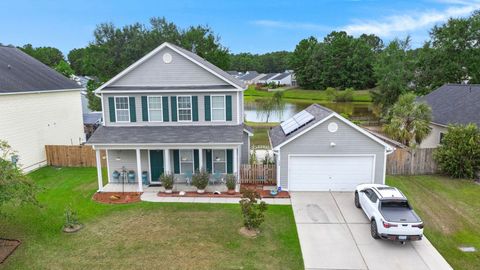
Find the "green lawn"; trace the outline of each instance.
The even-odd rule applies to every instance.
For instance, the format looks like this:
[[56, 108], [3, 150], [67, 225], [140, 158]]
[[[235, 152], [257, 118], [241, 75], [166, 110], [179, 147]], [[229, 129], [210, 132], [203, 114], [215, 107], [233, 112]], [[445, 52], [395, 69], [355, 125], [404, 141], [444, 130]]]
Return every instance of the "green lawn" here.
[[269, 146], [270, 144], [268, 136], [268, 130], [272, 127], [276, 126], [280, 123], [274, 122], [269, 123], [263, 122], [246, 122], [244, 123], [253, 128], [254, 135], [251, 139], [251, 145], [267, 145]]
[[[308, 90], [296, 88], [294, 89], [285, 90], [283, 98], [287, 100], [306, 100], [323, 101], [327, 101], [328, 99], [324, 91], [318, 90]], [[251, 85], [244, 93], [246, 100], [252, 99], [256, 99], [264, 97], [269, 97], [273, 96], [274, 92], [272, 92], [257, 90]], [[372, 100], [370, 93], [370, 90], [356, 90], [353, 97], [353, 102], [371, 102]]]
[[[2, 269], [139, 269], [147, 267], [154, 269], [303, 269], [303, 263], [291, 206], [269, 206], [261, 235], [255, 239], [247, 239], [236, 233], [242, 225], [239, 205], [215, 204], [148, 203], [144, 202], [126, 205], [106, 205], [93, 202], [91, 198], [96, 188], [96, 170], [92, 168], [57, 168], [46, 167], [29, 175], [44, 189], [38, 196], [42, 207], [26, 206], [15, 208], [6, 207], [7, 216], [0, 219], [0, 237], [20, 239], [23, 243], [4, 264]], [[78, 211], [79, 217], [85, 228], [76, 234], [65, 234], [61, 232], [64, 209], [68, 204]]]
[[480, 252], [470, 253], [464, 253], [458, 250], [458, 246], [464, 245], [469, 246], [473, 246], [480, 251], [480, 186], [468, 180], [451, 179], [446, 177], [438, 176], [387, 176], [387, 184], [395, 186], [402, 190], [409, 199], [416, 211], [425, 222], [425, 234], [432, 243], [446, 259], [454, 269], [479, 269], [480, 263]]

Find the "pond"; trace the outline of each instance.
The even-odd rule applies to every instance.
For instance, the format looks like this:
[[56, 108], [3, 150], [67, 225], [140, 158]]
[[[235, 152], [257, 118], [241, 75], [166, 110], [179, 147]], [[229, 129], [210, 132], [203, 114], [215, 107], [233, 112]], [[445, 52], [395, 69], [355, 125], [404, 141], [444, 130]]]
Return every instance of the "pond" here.
[[[339, 103], [331, 102], [316, 102], [340, 114], [347, 114], [352, 120], [371, 121], [379, 121], [379, 115], [378, 111], [372, 103], [364, 102], [343, 102]], [[288, 100], [285, 104], [282, 110], [278, 110], [271, 113], [268, 120], [270, 122], [280, 122], [289, 118], [314, 103], [310, 101], [298, 101]], [[257, 108], [260, 106], [258, 100], [252, 101], [245, 101], [244, 110], [245, 108], [245, 117], [246, 121], [257, 122], [265, 122], [267, 117], [267, 116], [258, 112]]]

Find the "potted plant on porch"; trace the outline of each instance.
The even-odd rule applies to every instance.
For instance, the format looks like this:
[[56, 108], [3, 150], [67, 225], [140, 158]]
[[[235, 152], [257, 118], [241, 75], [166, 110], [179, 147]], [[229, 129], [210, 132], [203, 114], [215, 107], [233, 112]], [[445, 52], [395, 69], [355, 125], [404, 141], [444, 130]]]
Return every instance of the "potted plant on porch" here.
[[236, 179], [235, 175], [231, 174], [228, 174], [226, 177], [226, 185], [228, 190], [227, 193], [231, 195], [234, 194], [235, 194], [236, 180]]
[[197, 193], [204, 193], [209, 181], [209, 174], [205, 171], [201, 170], [203, 171], [197, 171], [192, 177], [192, 183], [196, 188], [197, 186]]
[[171, 173], [169, 173], [165, 174], [165, 173], [160, 176], [160, 180], [165, 190], [165, 193], [172, 193], [172, 191], [174, 183], [174, 175]]

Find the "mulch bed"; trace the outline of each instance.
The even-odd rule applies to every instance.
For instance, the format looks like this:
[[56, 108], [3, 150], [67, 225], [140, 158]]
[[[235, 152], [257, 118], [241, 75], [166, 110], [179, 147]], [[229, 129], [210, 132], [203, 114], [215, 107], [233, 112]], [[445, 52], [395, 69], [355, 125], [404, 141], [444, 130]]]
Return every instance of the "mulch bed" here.
[[97, 202], [107, 204], [123, 204], [139, 202], [141, 201], [140, 196], [141, 198], [142, 193], [136, 192], [98, 192], [93, 195], [92, 199]]
[[[243, 197], [241, 193], [237, 192], [233, 194], [229, 194], [225, 192], [220, 194], [215, 194], [212, 192], [199, 193], [195, 192], [187, 192], [186, 191], [184, 195], [181, 195], [177, 192], [169, 193], [159, 192], [158, 195], [160, 197], [192, 197], [223, 198], [232, 198], [239, 197], [237, 198]], [[274, 196], [271, 195], [269, 190], [265, 190], [256, 188], [262, 198], [290, 198], [290, 194], [286, 191], [281, 191], [278, 195]]]
[[7, 239], [0, 238], [0, 264], [4, 262], [15, 250], [21, 243], [19, 240]]

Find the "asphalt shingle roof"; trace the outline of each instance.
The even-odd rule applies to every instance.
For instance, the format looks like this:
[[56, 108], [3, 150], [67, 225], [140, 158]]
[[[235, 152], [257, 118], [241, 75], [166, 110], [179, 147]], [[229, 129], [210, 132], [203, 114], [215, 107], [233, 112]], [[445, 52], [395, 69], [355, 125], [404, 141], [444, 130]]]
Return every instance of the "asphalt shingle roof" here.
[[246, 81], [244, 80], [251, 80], [259, 76], [260, 74], [258, 72], [254, 71], [250, 71], [244, 75], [239, 77], [238, 79]]
[[83, 113], [83, 123], [91, 125], [92, 124], [96, 124], [100, 122], [102, 118], [102, 112], [91, 112], [89, 113]]
[[480, 85], [452, 84], [445, 84], [434, 91], [422, 97], [418, 98], [419, 101], [427, 103], [432, 109], [432, 122], [444, 125], [453, 124], [463, 124], [474, 123], [480, 126]]
[[102, 126], [97, 129], [86, 144], [167, 144], [200, 143], [242, 143], [244, 125], [225, 125], [223, 126], [151, 126], [129, 127], [122, 127]]
[[310, 122], [289, 134], [290, 135], [285, 135], [280, 125], [274, 127], [269, 130], [269, 135], [272, 147], [275, 147], [299, 133], [303, 130], [307, 128], [324, 119], [333, 113], [333, 111], [327, 108], [317, 104], [313, 104], [308, 107], [305, 110], [310, 113], [314, 116], [314, 120]]
[[287, 77], [287, 76], [291, 75], [291, 73], [285, 72], [283, 73], [282, 73], [274, 78], [272, 79], [276, 80], [280, 80]]
[[281, 73], [269, 73], [267, 74], [261, 78], [259, 79], [262, 80], [267, 80], [272, 78], [280, 74]]
[[5, 93], [10, 93], [35, 91], [46, 91], [68, 89], [78, 89], [82, 88], [78, 84], [20, 50], [14, 47], [4, 46], [0, 46], [0, 94]]

